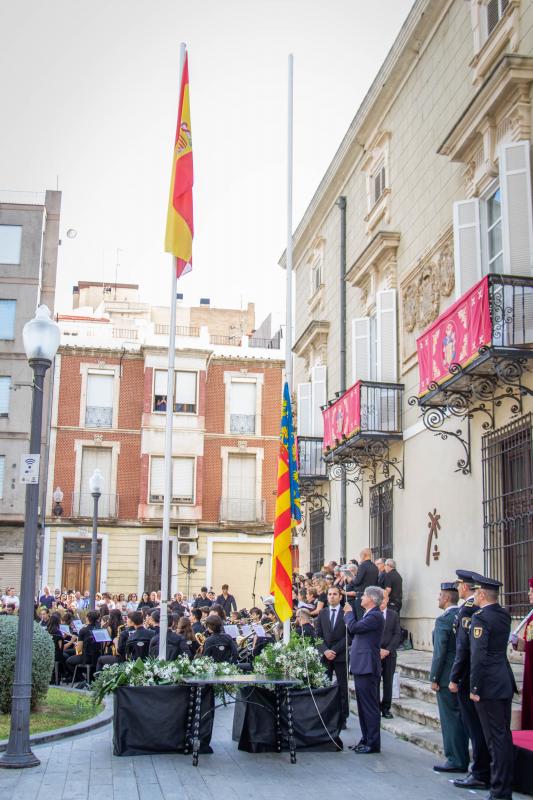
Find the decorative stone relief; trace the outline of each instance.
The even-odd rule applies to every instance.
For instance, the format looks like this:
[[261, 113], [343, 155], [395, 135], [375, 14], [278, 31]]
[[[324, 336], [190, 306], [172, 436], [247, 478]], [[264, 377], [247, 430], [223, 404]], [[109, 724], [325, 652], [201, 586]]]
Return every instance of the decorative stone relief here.
[[94, 434], [93, 439], [95, 445], [102, 445], [103, 441], [103, 435], [101, 434]]
[[401, 290], [402, 336], [402, 347], [404, 363], [414, 356], [416, 349], [416, 339], [437, 317], [441, 310], [441, 299], [449, 297], [454, 289], [455, 281], [453, 250], [450, 229], [438, 241], [436, 245], [431, 248], [422, 256], [402, 283]]
[[100, 369], [104, 369], [106, 366], [106, 361], [104, 360], [99, 360], [97, 363], [97, 367]]

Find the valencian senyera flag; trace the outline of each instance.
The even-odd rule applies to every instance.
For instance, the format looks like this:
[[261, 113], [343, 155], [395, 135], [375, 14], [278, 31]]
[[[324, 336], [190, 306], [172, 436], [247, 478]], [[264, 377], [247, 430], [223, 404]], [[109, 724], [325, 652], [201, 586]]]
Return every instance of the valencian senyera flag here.
[[288, 384], [285, 382], [283, 394], [277, 481], [277, 495], [275, 511], [274, 536], [271, 589], [275, 600], [275, 610], [282, 623], [292, 617], [292, 555], [291, 551], [292, 535], [292, 525], [301, 521], [301, 511], [296, 446], [292, 419], [291, 402]]
[[193, 211], [192, 189], [193, 185], [193, 162], [189, 91], [188, 57], [186, 52], [182, 72], [177, 124], [174, 148], [165, 240], [165, 251], [173, 254], [177, 260], [177, 274], [178, 278], [192, 269]]

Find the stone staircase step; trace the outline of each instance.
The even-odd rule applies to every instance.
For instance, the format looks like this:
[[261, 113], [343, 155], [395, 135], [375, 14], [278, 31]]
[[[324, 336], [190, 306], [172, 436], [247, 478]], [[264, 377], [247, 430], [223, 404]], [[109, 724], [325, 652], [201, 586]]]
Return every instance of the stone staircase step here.
[[397, 700], [393, 700], [392, 705], [392, 712], [396, 715], [410, 721], [440, 732], [440, 720], [437, 705], [431, 702], [411, 697], [401, 697]]
[[402, 695], [408, 698], [416, 698], [433, 704], [437, 704], [436, 693], [431, 690], [431, 684], [427, 681], [422, 681], [417, 679], [400, 676], [400, 691]]

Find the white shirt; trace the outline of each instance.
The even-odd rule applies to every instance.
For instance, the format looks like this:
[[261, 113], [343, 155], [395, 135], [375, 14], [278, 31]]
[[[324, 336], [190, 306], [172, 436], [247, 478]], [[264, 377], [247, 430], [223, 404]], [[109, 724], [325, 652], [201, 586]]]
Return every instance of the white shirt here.
[[10, 604], [16, 606], [14, 607], [19, 607], [20, 603], [19, 598], [16, 596], [3, 595], [2, 597], [2, 601], [5, 605]]

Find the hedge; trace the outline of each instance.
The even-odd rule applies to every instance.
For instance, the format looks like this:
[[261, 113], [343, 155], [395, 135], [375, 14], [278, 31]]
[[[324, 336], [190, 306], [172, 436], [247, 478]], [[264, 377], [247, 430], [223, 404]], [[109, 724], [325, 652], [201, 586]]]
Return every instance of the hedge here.
[[[0, 713], [9, 713], [11, 709], [15, 663], [18, 622], [18, 616], [0, 616]], [[54, 665], [54, 647], [52, 638], [44, 628], [38, 624], [34, 622], [33, 633], [32, 687], [31, 710], [35, 709], [39, 702], [47, 693]]]

